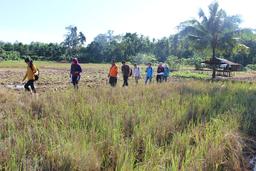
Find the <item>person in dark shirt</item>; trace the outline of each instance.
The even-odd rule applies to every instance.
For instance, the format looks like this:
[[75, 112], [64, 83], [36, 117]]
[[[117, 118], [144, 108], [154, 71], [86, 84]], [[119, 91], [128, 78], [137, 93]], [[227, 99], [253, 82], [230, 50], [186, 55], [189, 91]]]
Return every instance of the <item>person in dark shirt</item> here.
[[156, 79], [157, 83], [161, 83], [163, 81], [164, 71], [164, 67], [163, 67], [161, 62], [158, 66], [157, 70], [157, 74]]
[[122, 61], [122, 67], [121, 68], [123, 76], [123, 82], [124, 80], [123, 85], [123, 87], [128, 86], [128, 78], [130, 75], [130, 71], [131, 73], [129, 65], [126, 64], [125, 61]]
[[79, 65], [78, 60], [77, 58], [73, 58], [72, 61], [70, 72], [70, 77], [72, 82], [75, 89], [78, 89], [78, 83], [80, 79], [80, 74], [82, 71], [80, 64]]

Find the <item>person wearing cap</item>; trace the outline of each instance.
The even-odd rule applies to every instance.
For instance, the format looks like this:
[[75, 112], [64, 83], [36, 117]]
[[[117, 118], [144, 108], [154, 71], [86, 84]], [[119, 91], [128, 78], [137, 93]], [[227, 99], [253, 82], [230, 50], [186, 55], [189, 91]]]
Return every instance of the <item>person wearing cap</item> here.
[[123, 76], [123, 82], [124, 80], [123, 85], [123, 87], [128, 86], [128, 77], [130, 76], [131, 72], [129, 65], [127, 65], [125, 61], [122, 61], [122, 68], [121, 68]]
[[108, 76], [109, 78], [109, 84], [113, 87], [115, 87], [117, 83], [118, 68], [116, 65], [114, 59], [112, 62], [112, 66], [110, 68]]
[[78, 83], [80, 79], [81, 75], [80, 75], [82, 71], [82, 69], [79, 63], [78, 64], [78, 60], [77, 58], [73, 58], [72, 60], [70, 72], [70, 77], [73, 85], [75, 89], [78, 89]]
[[[36, 90], [34, 86], [35, 77], [38, 73], [38, 69], [36, 67], [33, 63], [33, 61], [28, 58], [27, 59], [26, 57], [25, 62], [27, 65], [27, 70], [25, 75], [22, 81], [23, 83], [26, 79], [27, 80], [26, 84], [24, 86], [25, 90], [31, 92], [32, 89], [33, 94], [34, 93], [36, 93]], [[30, 89], [31, 87], [31, 90]]]

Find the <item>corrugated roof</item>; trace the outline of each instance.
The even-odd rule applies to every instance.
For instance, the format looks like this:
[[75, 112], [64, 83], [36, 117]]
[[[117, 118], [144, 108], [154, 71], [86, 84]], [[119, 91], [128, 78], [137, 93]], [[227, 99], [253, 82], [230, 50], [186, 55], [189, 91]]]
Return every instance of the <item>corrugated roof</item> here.
[[213, 63], [212, 59], [207, 61], [204, 61], [204, 63], [209, 64], [214, 64], [212, 63], [221, 64], [226, 64], [239, 66], [237, 65], [241, 66], [240, 65], [239, 63], [235, 63], [226, 59], [222, 58], [214, 58], [217, 60], [214, 62]]
[[234, 65], [239, 65], [241, 64], [235, 63], [226, 59], [221, 58], [217, 58], [219, 61], [220, 59], [221, 64], [225, 64]]

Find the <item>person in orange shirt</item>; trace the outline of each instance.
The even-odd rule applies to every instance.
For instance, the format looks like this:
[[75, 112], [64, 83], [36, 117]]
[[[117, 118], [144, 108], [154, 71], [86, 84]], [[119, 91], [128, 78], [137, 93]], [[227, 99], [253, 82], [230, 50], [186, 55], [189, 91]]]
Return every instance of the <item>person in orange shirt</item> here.
[[114, 59], [112, 62], [112, 65], [109, 71], [108, 78], [109, 76], [109, 84], [113, 87], [115, 87], [117, 83], [118, 68], [116, 65]]
[[27, 82], [24, 86], [24, 87], [26, 91], [30, 91], [30, 88], [28, 87], [32, 87], [31, 88], [33, 92], [33, 93], [37, 93], [36, 92], [34, 85], [34, 81], [36, 80], [36, 76], [38, 75], [38, 70], [34, 64], [33, 65], [33, 61], [28, 58], [26, 58], [25, 61], [26, 64], [27, 62], [27, 70], [25, 75], [22, 81], [23, 83], [27, 78]]

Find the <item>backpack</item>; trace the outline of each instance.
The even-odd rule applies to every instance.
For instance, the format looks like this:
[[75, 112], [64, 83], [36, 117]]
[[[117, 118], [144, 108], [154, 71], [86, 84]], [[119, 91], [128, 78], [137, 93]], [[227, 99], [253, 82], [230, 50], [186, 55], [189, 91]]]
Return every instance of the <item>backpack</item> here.
[[38, 74], [36, 74], [34, 75], [35, 79], [36, 82], [39, 78], [39, 69], [37, 69]]
[[133, 74], [133, 72], [131, 68], [130, 69], [129, 76], [130, 78]]

